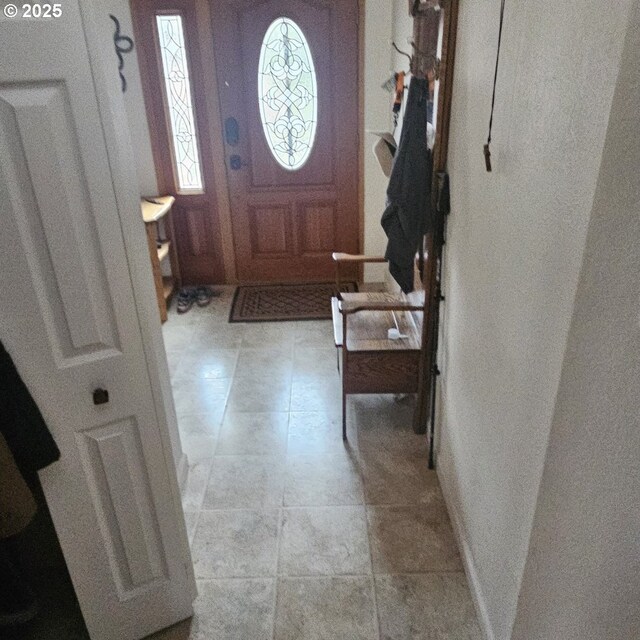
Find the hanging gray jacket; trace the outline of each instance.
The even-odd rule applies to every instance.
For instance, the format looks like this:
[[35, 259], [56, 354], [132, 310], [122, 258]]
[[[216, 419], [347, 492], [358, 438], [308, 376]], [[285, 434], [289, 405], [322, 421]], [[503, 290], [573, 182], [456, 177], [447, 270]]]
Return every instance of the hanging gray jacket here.
[[389, 271], [406, 294], [413, 290], [415, 257], [425, 234], [431, 229], [433, 215], [430, 202], [431, 190], [432, 157], [427, 145], [426, 128], [429, 91], [427, 79], [413, 77], [411, 80], [399, 146], [396, 151], [387, 192], [387, 204], [381, 220], [382, 226], [388, 238], [388, 242], [385, 256], [389, 263]]

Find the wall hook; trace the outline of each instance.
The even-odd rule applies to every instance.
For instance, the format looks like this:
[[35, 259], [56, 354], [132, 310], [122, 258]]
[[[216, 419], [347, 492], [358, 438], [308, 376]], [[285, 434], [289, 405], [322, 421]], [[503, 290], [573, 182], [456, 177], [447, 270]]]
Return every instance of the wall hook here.
[[131, 52], [134, 47], [134, 42], [130, 37], [121, 35], [119, 20], [114, 15], [109, 14], [110, 19], [114, 22], [115, 28], [113, 39], [116, 55], [118, 59], [118, 70], [121, 81], [121, 87], [122, 93], [126, 92], [127, 82], [123, 73], [124, 63], [124, 59], [122, 54]]

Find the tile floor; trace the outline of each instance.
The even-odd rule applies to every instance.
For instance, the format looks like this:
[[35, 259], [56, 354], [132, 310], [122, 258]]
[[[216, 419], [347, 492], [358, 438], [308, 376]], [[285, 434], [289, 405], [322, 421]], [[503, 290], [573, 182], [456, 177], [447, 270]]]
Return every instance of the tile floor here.
[[349, 443], [342, 443], [340, 425], [340, 384], [330, 322], [317, 321], [243, 324], [227, 324], [233, 288], [218, 288], [223, 294], [205, 309], [194, 309], [182, 316], [172, 313], [163, 328], [183, 445], [191, 464], [183, 499], [199, 590], [194, 618], [154, 636], [158, 640], [479, 640], [481, 636], [436, 474], [427, 470], [425, 441], [411, 432], [412, 399], [389, 396], [352, 396], [349, 402]]

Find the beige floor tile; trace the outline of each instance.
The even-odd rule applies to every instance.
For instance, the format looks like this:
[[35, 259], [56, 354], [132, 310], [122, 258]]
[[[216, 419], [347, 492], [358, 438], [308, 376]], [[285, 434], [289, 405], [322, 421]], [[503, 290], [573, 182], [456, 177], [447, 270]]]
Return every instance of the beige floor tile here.
[[183, 351], [193, 340], [195, 333], [192, 325], [173, 323], [167, 322], [162, 327], [162, 331], [166, 352]]
[[376, 576], [375, 585], [380, 624], [380, 636], [382, 640], [483, 640], [464, 573], [431, 573], [422, 575], [412, 575]]
[[188, 346], [191, 351], [204, 351], [212, 349], [218, 349], [239, 348], [243, 338], [245, 325], [239, 324], [226, 324], [198, 323], [196, 329], [193, 333], [193, 338]]
[[293, 377], [296, 379], [305, 379], [314, 378], [318, 376], [333, 376], [339, 379], [339, 373], [337, 367], [336, 351], [335, 347], [305, 347], [300, 345], [296, 345], [294, 355]]
[[177, 380], [172, 383], [175, 408], [178, 416], [186, 414], [201, 413], [216, 413], [224, 409], [231, 383], [231, 379], [197, 379], [195, 380]]
[[462, 565], [451, 526], [448, 521], [434, 521], [432, 515], [425, 506], [412, 506], [410, 507], [368, 507], [367, 514], [374, 573], [416, 573], [436, 571], [462, 571]]
[[166, 351], [167, 361], [169, 372], [170, 377], [171, 381], [176, 380], [176, 375], [179, 369], [180, 361], [184, 355], [184, 351], [180, 350], [174, 351]]
[[192, 553], [196, 578], [249, 577], [275, 576], [276, 570], [279, 522], [280, 514], [276, 508], [268, 510], [235, 510], [201, 511], [192, 546]]
[[208, 435], [183, 435], [181, 432], [181, 440], [182, 450], [190, 463], [199, 462], [208, 459], [213, 458], [216, 444], [216, 438]]
[[295, 342], [296, 346], [326, 348], [334, 344], [333, 327], [331, 320], [324, 321], [311, 321], [297, 322], [295, 328]]
[[274, 379], [280, 379], [288, 382], [290, 378], [293, 366], [293, 354], [291, 349], [287, 345], [283, 348], [241, 348], [236, 371], [236, 377], [244, 377]]
[[428, 444], [426, 435], [416, 435], [413, 430], [413, 418], [415, 402], [415, 396], [396, 396], [389, 394], [372, 394], [370, 395], [352, 395], [348, 397], [348, 411], [349, 421], [357, 430], [359, 448], [372, 448], [376, 450], [395, 451], [399, 453], [427, 457], [428, 453]]
[[338, 454], [318, 455], [302, 455], [288, 456], [284, 498], [284, 506], [326, 506], [363, 504], [364, 498], [362, 483], [358, 469], [357, 460], [346, 451]]
[[198, 581], [199, 594], [194, 604], [194, 615], [191, 625], [189, 640], [271, 640], [274, 614], [275, 580], [266, 578], [256, 579], [230, 579]]
[[179, 364], [176, 368], [173, 376], [175, 380], [185, 379], [190, 380], [195, 378], [214, 379], [222, 378], [223, 379], [233, 377], [238, 356], [238, 349], [209, 349], [207, 350], [188, 351], [182, 354], [179, 360]]
[[212, 458], [189, 463], [187, 481], [185, 487], [182, 493], [182, 503], [185, 510], [195, 511], [200, 509], [208, 484], [209, 475], [211, 470]]
[[339, 409], [331, 412], [290, 412], [288, 439], [288, 454], [292, 455], [299, 454], [309, 454], [340, 453], [354, 446], [356, 439], [354, 430], [349, 429], [349, 441], [345, 444], [342, 437]]
[[246, 412], [234, 413], [228, 412], [224, 419], [216, 449], [216, 455], [234, 455], [243, 454], [266, 455], [282, 455], [286, 454], [289, 416], [288, 412], [268, 413], [252, 413]]
[[223, 302], [206, 308], [199, 312], [200, 317], [199, 322], [204, 326], [208, 325], [213, 326], [224, 324], [228, 324], [231, 304], [225, 300]]
[[294, 341], [294, 332], [296, 323], [288, 322], [266, 322], [264, 323], [247, 323], [243, 336], [242, 345], [243, 348], [264, 348], [269, 349], [277, 346], [282, 349], [287, 348], [292, 350]]
[[378, 638], [374, 599], [371, 578], [365, 577], [326, 577], [322, 578], [279, 578], [278, 584], [275, 631], [275, 640], [373, 640]]
[[321, 575], [349, 575], [370, 573], [371, 569], [364, 508], [355, 506], [336, 507], [292, 508], [284, 510], [278, 569], [280, 575], [298, 576]]
[[182, 437], [200, 436], [208, 436], [214, 438], [218, 436], [224, 410], [224, 406], [211, 413], [199, 414], [183, 414], [178, 417], [178, 425], [180, 433]]
[[291, 387], [291, 400], [290, 411], [314, 411], [337, 412], [341, 410], [341, 382], [338, 376], [325, 376], [308, 379], [293, 379]]
[[291, 397], [291, 382], [266, 377], [261, 379], [236, 377], [232, 384], [228, 401], [228, 407], [230, 412], [275, 412], [288, 411]]
[[282, 502], [284, 482], [284, 462], [280, 457], [245, 455], [241, 456], [215, 456], [204, 501], [204, 509], [235, 508], [245, 508], [271, 506], [281, 506]]
[[[180, 622], [146, 637], [144, 640], [195, 640], [195, 635], [192, 634], [192, 627], [194, 627], [193, 632], [195, 634], [196, 630], [192, 618]], [[68, 640], [68, 637], [63, 640]]]
[[[403, 505], [422, 504], [429, 508], [435, 519], [447, 518], [447, 513], [436, 472], [428, 469], [428, 460], [423, 457], [410, 457], [409, 454], [382, 449], [364, 448], [358, 452], [364, 484], [366, 503], [374, 505]], [[357, 445], [361, 446], [360, 438]]]
[[192, 544], [199, 515], [199, 511], [190, 511], [184, 510], [185, 523], [186, 527], [189, 541], [190, 544]]

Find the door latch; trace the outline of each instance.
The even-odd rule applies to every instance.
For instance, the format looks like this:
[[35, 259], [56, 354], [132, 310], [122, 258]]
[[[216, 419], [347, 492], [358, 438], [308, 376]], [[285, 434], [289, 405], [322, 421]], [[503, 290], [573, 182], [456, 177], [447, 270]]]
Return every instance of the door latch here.
[[248, 163], [243, 161], [239, 155], [234, 154], [230, 156], [229, 160], [230, 164], [230, 168], [235, 171], [239, 170], [243, 167], [248, 166]]
[[96, 388], [93, 392], [93, 401], [94, 405], [100, 405], [105, 404], [109, 402], [109, 394], [108, 390], [100, 388]]

